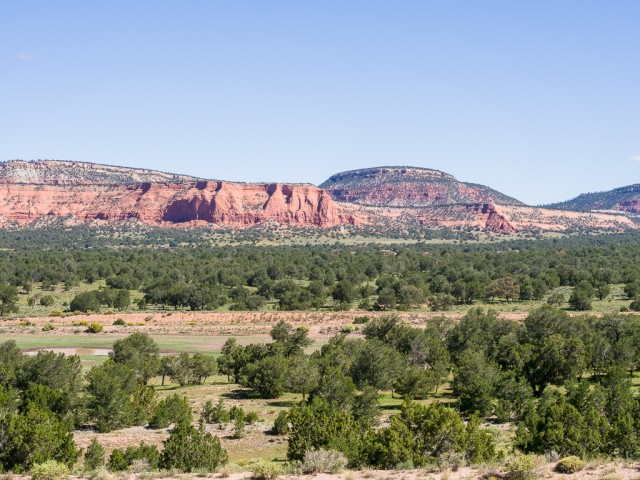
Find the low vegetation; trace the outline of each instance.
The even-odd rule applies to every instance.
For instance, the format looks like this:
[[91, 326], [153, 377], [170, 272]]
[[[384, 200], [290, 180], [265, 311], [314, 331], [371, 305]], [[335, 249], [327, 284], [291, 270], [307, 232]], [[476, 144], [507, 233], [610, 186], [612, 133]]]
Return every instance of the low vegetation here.
[[[222, 397], [201, 399], [201, 409], [195, 410], [188, 398], [175, 393], [158, 394], [163, 375], [179, 386], [196, 388], [216, 374], [244, 388], [248, 398], [276, 399], [295, 393], [299, 399], [282, 411], [261, 435], [286, 436], [286, 459], [291, 471], [334, 473], [346, 468], [388, 469], [414, 467], [456, 470], [466, 465], [504, 464], [510, 478], [529, 478], [537, 467], [535, 455], [560, 455], [557, 472], [578, 472], [584, 459], [605, 456], [635, 459], [640, 449], [635, 433], [640, 423], [640, 406], [632, 380], [640, 362], [640, 316], [571, 317], [550, 305], [534, 310], [522, 323], [499, 319], [495, 312], [475, 308], [457, 323], [443, 318], [423, 328], [408, 326], [391, 314], [367, 322], [359, 335], [338, 334], [320, 348], [306, 353], [311, 343], [306, 329], [280, 322], [271, 329], [271, 343], [241, 345], [229, 338], [217, 359], [202, 354], [160, 355], [158, 345], [146, 334], [136, 333], [115, 342], [107, 360], [83, 373], [78, 357], [42, 351], [32, 356], [23, 355], [12, 340], [0, 345], [0, 440], [4, 446], [0, 458], [3, 470], [27, 472], [53, 461], [69, 469], [81, 462], [85, 471], [99, 471], [105, 464], [112, 471], [144, 472], [160, 469], [188, 472], [216, 470], [227, 463], [229, 456], [217, 431], [227, 431], [228, 441], [243, 441], [248, 428], [262, 420], [254, 412], [237, 404], [227, 407]], [[169, 432], [160, 446], [144, 443], [107, 452], [98, 439], [98, 434], [137, 425]], [[74, 429], [92, 429], [97, 433], [82, 455], [74, 441]], [[257, 477], [277, 476], [283, 469], [266, 462], [255, 467]], [[382, 414], [382, 397], [388, 393], [399, 398], [396, 411]], [[493, 425], [511, 425], [515, 435], [504, 437]], [[437, 393], [449, 384], [452, 395], [444, 398]]]
[[[13, 340], [0, 344], [0, 470], [58, 479], [74, 471], [107, 478], [110, 472], [209, 472], [225, 468], [252, 470], [255, 478], [273, 479], [284, 473], [334, 474], [344, 469], [389, 469], [422, 468], [432, 471], [453, 471], [471, 465], [493, 465], [504, 478], [534, 478], [546, 457], [559, 474], [579, 472], [593, 458], [640, 459], [640, 402], [637, 396], [640, 361], [640, 317], [633, 313], [640, 301], [640, 246], [626, 243], [584, 246], [579, 243], [498, 250], [487, 247], [357, 247], [211, 248], [57, 251], [0, 251], [0, 314], [43, 312], [69, 316], [73, 311], [252, 310], [342, 310], [354, 309], [351, 323], [328, 327], [322, 342], [314, 344], [303, 324], [272, 323], [269, 341], [262, 343], [254, 337], [222, 339], [214, 350], [196, 351], [192, 347], [160, 349], [155, 339], [114, 314], [106, 324], [95, 316], [61, 321], [56, 318], [22, 320], [36, 333], [61, 339], [66, 328], [104, 348], [111, 347], [105, 361], [84, 362], [77, 356], [42, 350], [25, 355]], [[425, 323], [404, 324], [394, 310], [449, 310], [460, 316], [433, 316]], [[132, 439], [121, 445], [104, 439], [130, 428]], [[527, 311], [518, 322], [498, 315], [515, 307]], [[260, 443], [259, 454], [237, 452]]]

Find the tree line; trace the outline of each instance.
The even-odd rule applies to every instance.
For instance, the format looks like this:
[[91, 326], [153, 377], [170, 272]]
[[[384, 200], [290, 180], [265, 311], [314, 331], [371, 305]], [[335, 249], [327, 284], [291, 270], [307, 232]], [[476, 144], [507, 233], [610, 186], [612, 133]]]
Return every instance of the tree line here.
[[[30, 294], [37, 283], [45, 291], [63, 287], [69, 289], [82, 283], [92, 285], [99, 281], [106, 282], [106, 288], [96, 288], [78, 295], [68, 307], [70, 311], [98, 311], [103, 308], [127, 309], [132, 304], [130, 291], [140, 291], [144, 296], [137, 300], [137, 308], [188, 308], [192, 310], [214, 310], [226, 304], [231, 310], [255, 310], [263, 308], [268, 303], [282, 310], [302, 310], [326, 308], [407, 309], [427, 305], [434, 310], [445, 310], [456, 304], [472, 305], [479, 302], [543, 300], [556, 305], [567, 305], [576, 310], [590, 310], [594, 299], [604, 299], [611, 295], [611, 285], [622, 284], [631, 309], [640, 309], [640, 246], [632, 244], [557, 247], [547, 243], [523, 248], [516, 244], [502, 250], [491, 248], [410, 246], [387, 249], [376, 247], [239, 247], [154, 249], [39, 250], [0, 251], [0, 314], [16, 312], [19, 292]], [[50, 294], [30, 299], [30, 305], [50, 305]], [[573, 287], [569, 299], [558, 293], [549, 294], [559, 287]]]

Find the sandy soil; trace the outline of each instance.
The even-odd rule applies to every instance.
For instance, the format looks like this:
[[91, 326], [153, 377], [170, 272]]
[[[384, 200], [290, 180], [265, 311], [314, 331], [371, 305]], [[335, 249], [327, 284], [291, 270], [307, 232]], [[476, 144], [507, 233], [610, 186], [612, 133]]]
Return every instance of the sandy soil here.
[[[281, 475], [278, 480], [477, 480], [505, 480], [509, 478], [503, 469], [497, 468], [470, 468], [466, 467], [456, 471], [432, 472], [425, 470], [393, 470], [383, 471], [377, 470], [345, 471], [339, 474], [291, 475]], [[553, 471], [555, 464], [551, 463], [540, 466], [535, 472], [533, 478], [539, 479], [560, 480], [588, 479], [593, 480], [631, 480], [640, 478], [640, 464], [619, 462], [594, 465], [588, 466], [583, 470], [574, 474], [560, 474]], [[254, 478], [251, 471], [236, 471], [230, 470], [225, 467], [223, 473], [201, 474], [180, 474], [173, 476], [168, 476], [157, 473], [130, 474], [126, 473], [109, 475], [112, 480], [120, 479], [135, 480], [139, 479], [150, 480], [161, 480], [173, 478], [178, 478], [188, 480], [202, 478], [237, 480], [248, 480]], [[29, 480], [30, 476], [16, 475], [11, 475], [12, 480]], [[89, 477], [72, 476], [71, 479], [81, 479]], [[99, 478], [107, 480], [107, 476]]]

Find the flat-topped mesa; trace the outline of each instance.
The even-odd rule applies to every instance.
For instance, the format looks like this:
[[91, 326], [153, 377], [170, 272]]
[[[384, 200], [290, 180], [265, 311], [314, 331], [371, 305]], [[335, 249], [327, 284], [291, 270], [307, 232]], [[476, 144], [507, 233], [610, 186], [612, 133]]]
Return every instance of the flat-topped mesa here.
[[195, 181], [196, 177], [186, 175], [167, 173], [154, 170], [97, 164], [86, 162], [80, 162], [60, 160], [41, 160], [33, 161], [12, 160], [0, 162], [0, 182], [11, 183], [24, 183], [34, 185], [96, 185], [113, 185], [134, 184], [146, 182], [168, 182]]
[[405, 207], [422, 207], [438, 205], [481, 203], [493, 203], [513, 205], [522, 205], [522, 202], [482, 185], [461, 182], [451, 175], [437, 170], [413, 167], [377, 167], [340, 173], [332, 176], [319, 186], [329, 191], [336, 200], [363, 205]]
[[148, 224], [166, 225], [181, 224], [214, 224], [242, 227], [269, 221], [302, 227], [309, 226], [328, 227], [343, 224], [357, 224], [362, 222], [353, 215], [339, 211], [328, 193], [312, 185], [247, 184], [213, 181], [143, 183], [132, 185], [35, 185], [0, 182], [0, 216], [19, 225], [27, 225], [45, 216], [70, 217], [84, 221], [102, 220], [111, 221], [135, 219]]
[[339, 183], [343, 185], [356, 183], [360, 184], [364, 182], [371, 181], [374, 183], [391, 182], [395, 180], [400, 181], [406, 181], [411, 178], [416, 179], [430, 180], [445, 179], [456, 181], [454, 176], [438, 170], [419, 167], [405, 167], [384, 166], [380, 167], [368, 168], [347, 171], [332, 175], [323, 183], [327, 185]]

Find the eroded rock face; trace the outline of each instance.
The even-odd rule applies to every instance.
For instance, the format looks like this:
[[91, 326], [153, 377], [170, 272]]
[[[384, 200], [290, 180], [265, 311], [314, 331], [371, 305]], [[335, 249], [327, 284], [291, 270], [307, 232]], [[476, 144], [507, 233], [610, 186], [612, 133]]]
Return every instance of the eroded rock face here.
[[0, 217], [23, 226], [46, 216], [71, 217], [85, 221], [99, 220], [112, 221], [135, 219], [152, 224], [200, 222], [241, 227], [268, 221], [300, 226], [315, 226], [324, 227], [342, 224], [359, 224], [359, 219], [352, 215], [340, 212], [331, 198], [325, 191], [311, 185], [249, 184], [209, 181], [187, 183], [176, 182], [148, 183], [133, 185], [76, 185], [72, 186], [1, 183]]

